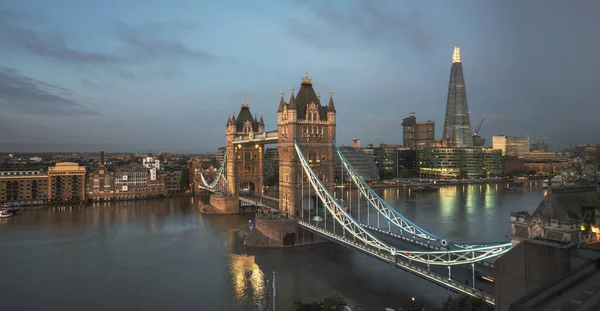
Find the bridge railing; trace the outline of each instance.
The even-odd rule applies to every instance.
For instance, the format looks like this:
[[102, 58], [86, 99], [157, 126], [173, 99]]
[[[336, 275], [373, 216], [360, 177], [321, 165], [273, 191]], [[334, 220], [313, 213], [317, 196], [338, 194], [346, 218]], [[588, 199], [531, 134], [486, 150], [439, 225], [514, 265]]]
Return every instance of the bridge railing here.
[[374, 191], [362, 178], [355, 170], [334, 141], [333, 143], [334, 149], [342, 163], [343, 169], [351, 178], [352, 181], [360, 192], [361, 196], [365, 198], [368, 204], [374, 208], [378, 214], [383, 216], [393, 226], [415, 237], [421, 243], [435, 242], [438, 247], [450, 245], [460, 249], [493, 249], [499, 247], [512, 247], [511, 241], [507, 241], [486, 243], [473, 243], [451, 242], [446, 240], [431, 233], [412, 222], [393, 208]]

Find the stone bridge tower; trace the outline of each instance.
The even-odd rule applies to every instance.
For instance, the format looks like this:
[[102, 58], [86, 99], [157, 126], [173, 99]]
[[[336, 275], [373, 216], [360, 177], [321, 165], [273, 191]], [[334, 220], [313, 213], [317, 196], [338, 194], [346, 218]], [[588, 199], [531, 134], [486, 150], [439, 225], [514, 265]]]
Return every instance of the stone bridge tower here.
[[[315, 172], [329, 191], [334, 191], [334, 153], [332, 142], [336, 137], [336, 114], [331, 91], [328, 104], [325, 106], [321, 105], [320, 96], [315, 93], [312, 82], [307, 73], [302, 80], [300, 88], [295, 96], [293, 86], [289, 102], [286, 103], [282, 91], [278, 112], [278, 140], [279, 162], [279, 204], [281, 213], [293, 219], [301, 213], [301, 192], [307, 197], [309, 184], [307, 180], [301, 181], [302, 167], [293, 144], [295, 138]], [[301, 189], [302, 183], [306, 189]], [[314, 190], [310, 189], [314, 197]]]
[[228, 193], [234, 197], [238, 197], [240, 187], [252, 190], [258, 195], [262, 194], [263, 188], [263, 146], [250, 143], [242, 144], [234, 144], [233, 141], [235, 136], [244, 136], [247, 140], [251, 140], [255, 134], [264, 133], [265, 129], [262, 113], [259, 121], [256, 116], [252, 116], [248, 105], [245, 100], [237, 117], [235, 116], [235, 112], [229, 116], [226, 125], [226, 138], [227, 170], [226, 175], [228, 182]]

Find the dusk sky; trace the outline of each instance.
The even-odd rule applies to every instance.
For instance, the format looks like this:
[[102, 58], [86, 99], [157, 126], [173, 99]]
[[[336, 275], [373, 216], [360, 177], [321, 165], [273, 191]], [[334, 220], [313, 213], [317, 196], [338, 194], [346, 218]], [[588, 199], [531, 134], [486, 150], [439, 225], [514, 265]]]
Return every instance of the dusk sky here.
[[600, 35], [600, 1], [520, 1], [259, 1], [160, 1], [0, 0], [0, 152], [39, 151], [128, 151], [213, 152], [225, 143], [225, 124], [228, 112], [237, 111], [246, 99], [253, 114], [263, 113], [267, 129], [275, 130], [280, 90], [289, 99], [291, 86], [298, 88], [305, 72], [309, 73], [316, 91], [326, 98], [332, 88], [338, 116], [337, 142], [348, 145], [355, 136], [365, 144], [402, 143], [401, 119], [414, 111], [418, 120], [435, 120], [437, 139], [441, 138], [452, 52], [456, 44], [461, 50], [472, 128], [486, 115], [481, 133], [490, 143], [492, 135], [548, 136], [553, 151], [580, 143], [600, 143]]

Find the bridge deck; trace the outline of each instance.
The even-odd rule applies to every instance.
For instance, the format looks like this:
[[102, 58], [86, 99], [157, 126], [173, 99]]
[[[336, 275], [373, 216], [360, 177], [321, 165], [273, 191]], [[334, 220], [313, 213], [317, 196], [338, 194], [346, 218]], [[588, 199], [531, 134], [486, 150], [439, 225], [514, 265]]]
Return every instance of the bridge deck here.
[[264, 205], [274, 209], [279, 209], [279, 201], [276, 199], [271, 197], [265, 196], [256, 195], [252, 195], [248, 193], [241, 193], [240, 196], [240, 200], [253, 203], [259, 205]]
[[[437, 282], [447, 286], [444, 282], [455, 283], [464, 287], [472, 288], [473, 275], [472, 266], [469, 264], [452, 266], [451, 271], [451, 280], [448, 279], [448, 266], [430, 265], [429, 269], [426, 264], [408, 261], [399, 256], [397, 265], [401, 265], [403, 270], [417, 269], [429, 272], [436, 276]], [[372, 234], [385, 243], [394, 247], [398, 250], [421, 251], [430, 251], [430, 248], [416, 244], [381, 233], [369, 229]], [[333, 219], [329, 215], [325, 221], [317, 222], [311, 219], [305, 214], [301, 220], [311, 225], [337, 235], [343, 238], [344, 234], [341, 224], [336, 224], [334, 231]], [[475, 288], [480, 291], [488, 295], [494, 295], [494, 285], [476, 278], [475, 283]], [[476, 271], [483, 275], [493, 276], [493, 269], [476, 264]], [[431, 277], [420, 275], [422, 277], [431, 281]], [[346, 238], [353, 239], [350, 234], [346, 234]], [[414, 274], [414, 270], [409, 272]]]

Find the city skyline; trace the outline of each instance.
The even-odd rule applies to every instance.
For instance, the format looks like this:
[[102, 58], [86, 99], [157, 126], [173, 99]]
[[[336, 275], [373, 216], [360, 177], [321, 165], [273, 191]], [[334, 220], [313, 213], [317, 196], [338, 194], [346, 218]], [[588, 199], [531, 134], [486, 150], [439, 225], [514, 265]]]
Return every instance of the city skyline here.
[[13, 3], [0, 6], [0, 131], [0, 151], [131, 151], [212, 152], [224, 144], [226, 113], [239, 109], [246, 99], [253, 114], [263, 112], [267, 131], [276, 129], [276, 113], [281, 89], [288, 98], [293, 84], [298, 90], [303, 73], [308, 71], [315, 84], [315, 90], [325, 97], [332, 88], [338, 111], [338, 142], [350, 145], [352, 138], [357, 137], [365, 144], [398, 143], [402, 141], [402, 118], [414, 111], [420, 120], [436, 120], [437, 132], [442, 134], [451, 50], [456, 44], [461, 47], [469, 93], [469, 104], [474, 120], [487, 116], [480, 134], [491, 142], [491, 135], [523, 135], [534, 137], [544, 133], [552, 142], [552, 149], [568, 147], [570, 143], [593, 143], [599, 140], [600, 127], [595, 116], [600, 114], [595, 93], [595, 74], [600, 68], [594, 56], [600, 44], [584, 35], [599, 26], [592, 13], [600, 9], [595, 2], [579, 3], [577, 7], [556, 1], [485, 3], [470, 1], [429, 4], [359, 1], [343, 6], [306, 1], [291, 1], [274, 4], [237, 2], [228, 9], [217, 3], [208, 5], [182, 1], [175, 5], [156, 4], [144, 6], [113, 1], [90, 4], [65, 1], [53, 3], [33, 1], [26, 4]]

